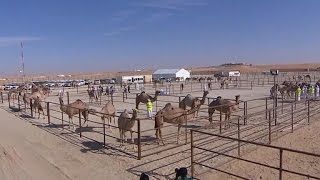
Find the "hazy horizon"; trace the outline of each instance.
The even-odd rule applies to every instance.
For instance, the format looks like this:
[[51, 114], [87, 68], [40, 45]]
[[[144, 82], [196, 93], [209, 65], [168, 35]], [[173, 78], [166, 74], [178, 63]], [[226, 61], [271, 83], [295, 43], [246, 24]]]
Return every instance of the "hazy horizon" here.
[[240, 1], [228, 0], [219, 1], [207, 0], [141, 0], [137, 1], [121, 0], [112, 0], [108, 1], [98, 0], [94, 2], [86, 0], [82, 1], [69, 0], [45, 1], [18, 1], [12, 0], [3, 2], [0, 8], [0, 20], [1, 24], [0, 37], [0, 60], [2, 64], [0, 74], [16, 75], [20, 69], [20, 41], [24, 41], [25, 74], [62, 73], [120, 71], [146, 68], [147, 69], [214, 66], [231, 62], [242, 62], [250, 64], [286, 64], [315, 63], [320, 62], [320, 28], [319, 15], [320, 1], [314, 0], [286, 0], [278, 1], [274, 0], [266, 1], [244, 0]]

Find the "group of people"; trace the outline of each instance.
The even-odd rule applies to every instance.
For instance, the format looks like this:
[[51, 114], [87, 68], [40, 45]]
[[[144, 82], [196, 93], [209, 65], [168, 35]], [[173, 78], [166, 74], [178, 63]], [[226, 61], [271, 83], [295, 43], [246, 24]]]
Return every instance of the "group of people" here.
[[296, 91], [297, 99], [299, 102], [301, 99], [301, 97], [306, 99], [314, 97], [319, 97], [320, 93], [320, 87], [317, 85], [314, 86], [310, 85], [306, 85], [308, 86], [303, 86], [303, 88], [298, 87]]

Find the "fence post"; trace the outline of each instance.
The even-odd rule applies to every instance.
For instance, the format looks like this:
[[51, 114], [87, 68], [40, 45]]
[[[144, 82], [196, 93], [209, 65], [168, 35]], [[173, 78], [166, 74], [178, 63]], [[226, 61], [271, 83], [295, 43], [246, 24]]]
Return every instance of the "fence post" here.
[[238, 141], [239, 139], [238, 144], [238, 155], [240, 158], [240, 116], [238, 119]]
[[18, 104], [18, 110], [21, 111], [20, 99], [20, 95], [18, 93], [18, 100], [17, 98]]
[[279, 170], [279, 180], [282, 180], [282, 163], [283, 153], [283, 149], [280, 149], [280, 163], [279, 167], [280, 165]]
[[253, 82], [251, 80], [251, 91], [253, 88]]
[[139, 118], [137, 122], [138, 124], [138, 160], [141, 160], [141, 129], [140, 120]]
[[282, 100], [281, 106], [282, 104], [281, 111], [282, 109], [281, 114], [283, 114], [283, 107], [284, 103], [283, 100], [284, 100], [282, 95], [282, 99], [281, 102]]
[[30, 107], [31, 113], [31, 117], [33, 117], [33, 108], [32, 99], [30, 99]]
[[64, 121], [63, 123], [64, 119], [63, 121], [64, 117], [64, 114], [62, 110], [61, 112], [62, 114], [61, 118], [62, 122], [62, 127], [64, 130]]
[[79, 108], [79, 130], [80, 138], [82, 137], [82, 133], [81, 130], [82, 132], [81, 127], [81, 112]]
[[244, 119], [244, 125], [246, 125], [246, 101], [244, 101], [244, 107], [243, 112], [244, 116], [243, 121]]
[[222, 107], [220, 107], [220, 121], [219, 125], [220, 123], [219, 129], [220, 127], [219, 132], [221, 135], [222, 131], [222, 123], [221, 125], [222, 121]]
[[269, 128], [268, 126], [269, 133], [268, 131], [269, 137], [269, 144], [271, 144], [271, 111], [269, 111], [269, 115], [268, 124]]
[[102, 99], [101, 101], [102, 95], [102, 93], [99, 97], [99, 103], [101, 106]]
[[181, 97], [179, 95], [179, 105], [181, 101]]
[[103, 144], [105, 148], [106, 143], [106, 139], [105, 134], [106, 136], [105, 127], [105, 119], [103, 122], [103, 137], [104, 135], [103, 140]]
[[49, 125], [50, 123], [50, 113], [49, 104], [51, 103], [47, 102], [46, 101], [47, 109], [48, 123]]
[[194, 162], [193, 164], [194, 160], [194, 156], [193, 158], [194, 151], [193, 147], [194, 149], [193, 136], [193, 131], [191, 128], [191, 176], [193, 179], [194, 175]]
[[0, 92], [1, 96], [1, 103], [3, 103], [3, 92]]
[[67, 103], [70, 104], [69, 93], [68, 91], [67, 94]]
[[294, 115], [293, 109], [293, 105], [291, 102], [291, 131], [293, 134], [294, 127], [293, 126], [294, 122], [294, 118], [293, 113]]
[[11, 107], [10, 98], [10, 94], [8, 92], [8, 99], [9, 107]]
[[268, 111], [267, 113], [268, 106], [268, 98], [267, 97], [265, 101], [266, 103], [265, 105], [266, 111], [265, 115], [267, 116], [265, 116], [267, 120], [268, 118]]
[[125, 102], [125, 92], [123, 92], [123, 102]]
[[[188, 133], [187, 128], [187, 114], [184, 115], [185, 121], [185, 143], [186, 145], [188, 141], [187, 140], [187, 131]], [[179, 132], [178, 135], [179, 137]]]
[[308, 99], [308, 105], [307, 109], [308, 107], [307, 113], [308, 117], [307, 118], [308, 122], [308, 126], [310, 122], [310, 99]]

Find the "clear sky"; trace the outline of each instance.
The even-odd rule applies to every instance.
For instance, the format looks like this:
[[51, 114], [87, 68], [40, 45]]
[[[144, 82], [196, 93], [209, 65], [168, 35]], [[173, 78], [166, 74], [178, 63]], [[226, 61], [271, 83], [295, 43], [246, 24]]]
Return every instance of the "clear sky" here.
[[102, 71], [124, 69], [131, 69], [200, 66], [216, 65], [232, 61], [237, 61], [258, 64], [285, 63], [320, 62], [320, 0], [19, 0], [0, 0], [0, 51], [1, 73], [18, 73], [20, 66], [20, 54], [19, 40], [24, 41], [25, 73], [38, 72], [63, 72]]

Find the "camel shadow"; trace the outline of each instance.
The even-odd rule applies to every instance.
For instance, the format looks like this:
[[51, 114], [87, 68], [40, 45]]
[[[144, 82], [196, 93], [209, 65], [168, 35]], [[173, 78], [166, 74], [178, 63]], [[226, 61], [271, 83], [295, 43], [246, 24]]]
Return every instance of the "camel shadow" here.
[[53, 128], [59, 128], [57, 129], [62, 128], [63, 128], [69, 125], [65, 124], [49, 124], [45, 126], [42, 127]]
[[181, 125], [181, 128], [199, 128], [203, 126], [197, 125]]
[[[140, 142], [142, 143], [146, 143], [155, 142], [156, 140], [156, 138], [152, 136], [141, 136]], [[138, 138], [134, 138], [134, 142], [137, 143], [138, 142]]]
[[25, 119], [34, 118], [29, 115], [27, 114], [22, 114], [18, 116], [20, 116], [20, 117]]
[[81, 143], [81, 144], [85, 147], [79, 150], [83, 153], [87, 153], [88, 151], [97, 153], [98, 152], [99, 152], [104, 149], [104, 146], [100, 143], [92, 141], [85, 141]]
[[79, 127], [75, 129], [75, 133], [86, 132], [93, 132], [93, 127], [81, 127], [81, 130]]
[[22, 111], [18, 108], [10, 106], [9, 109], [10, 107], [11, 112], [18, 112]]

